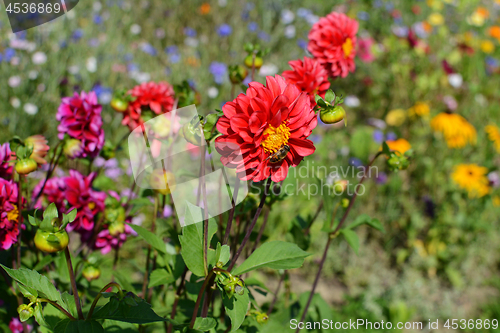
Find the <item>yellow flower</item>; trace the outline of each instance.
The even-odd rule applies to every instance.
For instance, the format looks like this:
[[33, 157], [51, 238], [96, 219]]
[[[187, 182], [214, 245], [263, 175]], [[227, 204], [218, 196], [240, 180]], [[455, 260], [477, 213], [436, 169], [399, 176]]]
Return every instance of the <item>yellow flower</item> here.
[[428, 116], [430, 112], [430, 107], [428, 103], [424, 102], [417, 102], [414, 106], [409, 109], [408, 112], [411, 117], [417, 116], [422, 117]]
[[388, 112], [390, 113], [387, 114], [385, 119], [387, 124], [390, 126], [397, 126], [395, 127], [401, 126], [404, 122], [406, 118], [406, 112], [402, 109], [395, 109]]
[[430, 14], [427, 21], [428, 21], [428, 23], [434, 26], [438, 26], [443, 24], [444, 22], [444, 17], [439, 13], [433, 13], [431, 14]]
[[490, 54], [494, 52], [495, 46], [490, 40], [482, 40], [480, 46], [481, 50], [485, 53]]
[[386, 141], [387, 144], [390, 150], [402, 155], [406, 152], [411, 149], [411, 144], [406, 140], [402, 138], [399, 139]]
[[446, 141], [449, 148], [463, 148], [467, 143], [474, 144], [476, 143], [477, 133], [474, 127], [463, 117], [454, 113], [441, 113], [432, 119], [430, 124], [434, 131], [442, 133]]
[[495, 147], [498, 153], [499, 152], [500, 154], [500, 128], [495, 125], [491, 124], [492, 125], [488, 125], [485, 127], [485, 131], [487, 132], [489, 140], [491, 140], [494, 144]]
[[493, 205], [496, 207], [500, 207], [500, 197], [498, 196], [494, 196], [493, 199]]
[[476, 164], [461, 164], [456, 166], [452, 175], [452, 179], [460, 188], [465, 189], [468, 193], [470, 198], [481, 197], [487, 195], [490, 191], [489, 181], [487, 177], [488, 168], [480, 166]]
[[152, 189], [164, 195], [170, 194], [172, 190], [174, 190], [176, 186], [176, 181], [175, 177], [172, 173], [160, 168], [161, 169], [156, 169], [151, 173], [149, 182]]

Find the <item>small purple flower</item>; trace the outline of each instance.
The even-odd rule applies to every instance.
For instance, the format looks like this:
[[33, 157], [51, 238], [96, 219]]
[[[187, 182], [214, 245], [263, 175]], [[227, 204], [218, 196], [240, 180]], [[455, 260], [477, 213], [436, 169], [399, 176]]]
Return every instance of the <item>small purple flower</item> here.
[[255, 22], [252, 22], [248, 23], [247, 27], [248, 31], [253, 32], [257, 31], [258, 29], [259, 28], [257, 23]]
[[349, 165], [351, 165], [355, 167], [359, 167], [363, 166], [363, 162], [359, 159], [354, 157], [351, 157], [349, 160]]
[[226, 78], [227, 76], [227, 65], [223, 63], [219, 62], [212, 62], [209, 67], [209, 71], [210, 71], [214, 78], [214, 81], [218, 84], [222, 84]]
[[163, 212], [163, 216], [164, 218], [168, 218], [168, 217], [172, 216], [173, 211], [171, 206], [169, 205], [165, 205]]
[[232, 31], [232, 27], [230, 25], [226, 24], [222, 24], [217, 28], [217, 32], [219, 36], [224, 37], [231, 35]]
[[377, 177], [376, 178], [376, 183], [380, 185], [382, 185], [386, 183], [388, 179], [388, 177], [386, 173], [384, 172], [379, 172]]
[[152, 56], [156, 56], [157, 54], [157, 50], [149, 43], [142, 43], [140, 47], [143, 52]]
[[16, 51], [14, 49], [10, 48], [6, 48], [4, 52], [4, 59], [7, 63], [8, 62], [16, 55]]
[[393, 132], [388, 132], [386, 135], [386, 140], [391, 141], [397, 140], [397, 135]]
[[373, 138], [376, 143], [381, 144], [384, 140], [384, 136], [383, 132], [379, 130], [375, 130], [373, 133]]
[[84, 33], [83, 30], [79, 29], [76, 29], [73, 33], [71, 38], [75, 41], [77, 41], [82, 38]]
[[263, 31], [260, 31], [258, 34], [258, 38], [266, 42], [269, 42], [271, 40], [270, 35]]
[[189, 27], [185, 27], [184, 30], [184, 34], [188, 37], [193, 37], [193, 38], [197, 36], [197, 34], [195, 30]]
[[103, 23], [103, 20], [101, 16], [99, 15], [94, 15], [93, 22], [94, 20], [94, 23], [99, 25]]
[[297, 45], [302, 49], [306, 49], [307, 47], [307, 43], [308, 45], [307, 41], [306, 41], [303, 39], [298, 39], [297, 41]]
[[493, 188], [497, 188], [500, 187], [500, 174], [499, 176], [498, 172], [491, 172], [488, 174], [488, 178], [490, 183]]

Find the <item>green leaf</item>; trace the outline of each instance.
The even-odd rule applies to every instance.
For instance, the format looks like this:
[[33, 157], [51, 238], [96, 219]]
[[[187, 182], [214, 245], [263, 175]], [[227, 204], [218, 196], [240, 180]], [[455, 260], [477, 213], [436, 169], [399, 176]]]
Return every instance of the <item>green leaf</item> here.
[[74, 209], [67, 214], [63, 214], [63, 223], [61, 227], [61, 229], [65, 229], [68, 223], [69, 223], [73, 222], [76, 218], [77, 213], [77, 209]]
[[50, 325], [46, 322], [43, 313], [43, 309], [41, 303], [36, 303], [36, 304], [34, 307], [34, 316], [37, 323], [42, 326], [51, 329]]
[[366, 214], [362, 214], [358, 216], [357, 216], [355, 220], [351, 223], [348, 225], [346, 229], [353, 229], [358, 226], [369, 222], [372, 218], [368, 215]]
[[148, 288], [150, 288], [161, 285], [166, 285], [175, 282], [175, 280], [174, 276], [165, 269], [157, 269], [153, 271], [152, 271], [150, 275]]
[[301, 267], [305, 257], [311, 255], [299, 248], [296, 244], [280, 241], [270, 241], [272, 242], [265, 243], [254, 251], [242, 264], [232, 271], [232, 275], [239, 275], [260, 268], [267, 267], [273, 269], [289, 269]]
[[313, 98], [315, 98], [315, 102], [318, 103], [319, 100], [322, 100], [322, 97], [320, 95], [316, 94], [315, 93], [315, 97]]
[[385, 233], [385, 229], [381, 223], [378, 219], [371, 219], [371, 220], [367, 222], [367, 224], [376, 229], [382, 232], [383, 233]]
[[43, 219], [51, 221], [53, 218], [57, 218], [58, 217], [58, 213], [56, 205], [53, 203], [51, 203], [44, 212], [43, 215]]
[[159, 316], [152, 310], [151, 305], [144, 300], [129, 292], [122, 300], [116, 295], [110, 297], [109, 302], [95, 312], [92, 317], [94, 319], [106, 319], [130, 323], [137, 324], [144, 324], [156, 322], [162, 322], [167, 320]]
[[217, 247], [215, 255], [215, 263], [222, 262], [223, 266], [224, 265], [229, 261], [230, 257], [230, 247], [227, 245], [222, 245], [222, 247], [220, 243], [217, 243]]
[[242, 296], [236, 293], [230, 299], [224, 292], [223, 297], [223, 303], [227, 314], [231, 320], [231, 332], [237, 331], [245, 319], [249, 304], [250, 300], [247, 288], [244, 288], [244, 292]]
[[140, 236], [150, 245], [155, 249], [161, 253], [166, 255], [166, 245], [164, 241], [159, 237], [151, 232], [137, 225], [131, 224], [129, 224], [132, 228]]
[[195, 321], [195, 323], [193, 329], [205, 332], [215, 328], [216, 324], [216, 322], [214, 318], [208, 318], [210, 317], [205, 318], [197, 317]]
[[44, 276], [35, 271], [24, 268], [22, 268], [15, 270], [6, 267], [0, 264], [1, 267], [6, 271], [8, 275], [19, 283], [26, 287], [32, 288], [38, 292], [39, 297], [46, 298], [56, 302], [64, 308], [68, 310], [67, 304], [63, 300], [61, 294], [54, 286], [47, 277]]
[[[186, 266], [190, 269], [192, 273], [198, 276], [205, 276], [203, 253], [203, 238], [204, 222], [197, 223], [186, 225], [182, 230], [182, 235], [179, 236], [179, 240], [181, 244], [181, 254], [185, 262]], [[217, 224], [212, 217], [210, 218], [208, 228], [208, 239], [209, 245], [213, 236], [217, 230]], [[211, 256], [215, 257], [215, 253]]]
[[54, 261], [54, 257], [51, 255], [47, 255], [42, 258], [42, 259], [33, 269], [33, 270], [38, 271], [46, 267], [46, 266]]
[[330, 89], [326, 92], [325, 96], [325, 100], [329, 102], [333, 102], [335, 100], [335, 96], [336, 97], [334, 92]]
[[382, 146], [382, 150], [385, 155], [389, 157], [391, 155], [391, 151], [387, 143], [384, 141]]
[[68, 319], [65, 319], [56, 324], [54, 328], [54, 333], [104, 333], [103, 327], [97, 321], [93, 320], [84, 320], [72, 321]]
[[21, 284], [18, 284], [18, 288], [21, 293], [22, 293], [24, 297], [28, 298], [31, 301], [29, 302], [34, 302], [38, 296], [38, 292], [34, 289], [28, 286], [25, 286]]
[[358, 253], [358, 252], [360, 244], [359, 239], [356, 233], [353, 231], [349, 229], [342, 229], [340, 232], [345, 238], [348, 243], [355, 252], [357, 255]]

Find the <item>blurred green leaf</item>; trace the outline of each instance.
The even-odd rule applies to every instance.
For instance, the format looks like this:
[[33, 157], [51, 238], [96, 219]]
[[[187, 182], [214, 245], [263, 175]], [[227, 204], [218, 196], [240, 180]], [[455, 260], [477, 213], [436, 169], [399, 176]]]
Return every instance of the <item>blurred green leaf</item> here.
[[340, 232], [344, 237], [350, 246], [355, 252], [357, 255], [358, 253], [358, 252], [360, 244], [359, 238], [355, 232], [349, 229], [341, 229]]
[[132, 229], [140, 236], [150, 245], [155, 249], [160, 252], [160, 253], [165, 254], [167, 253], [166, 249], [166, 245], [164, 241], [159, 237], [151, 232], [145, 229], [140, 226], [132, 224], [129, 224]]

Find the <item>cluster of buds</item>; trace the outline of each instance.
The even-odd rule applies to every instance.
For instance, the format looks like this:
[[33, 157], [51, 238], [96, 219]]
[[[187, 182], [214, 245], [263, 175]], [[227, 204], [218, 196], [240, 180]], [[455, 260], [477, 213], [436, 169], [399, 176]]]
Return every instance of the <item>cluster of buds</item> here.
[[254, 310], [252, 310], [248, 313], [253, 316], [254, 316], [256, 321], [260, 324], [264, 324], [268, 322], [269, 317], [267, 313], [261, 312]]
[[216, 273], [216, 282], [219, 288], [224, 291], [229, 298], [233, 297], [234, 294], [243, 295], [244, 293], [244, 284], [242, 280], [228, 272], [223, 270], [218, 270], [214, 273]]
[[270, 49], [269, 48], [263, 49], [262, 50], [259, 44], [246, 43], [248, 44], [245, 44], [244, 48], [247, 53], [247, 55], [244, 61], [245, 66], [251, 69], [253, 68], [256, 69], [260, 69], [263, 64], [263, 57], [269, 53]]
[[33, 302], [31, 302], [31, 303], [27, 305], [25, 304], [21, 304], [17, 309], [18, 315], [19, 313], [19, 318], [21, 322], [25, 322], [34, 316], [34, 309], [32, 308]]
[[326, 93], [324, 98], [318, 95], [315, 95], [315, 99], [316, 103], [319, 108], [320, 112], [320, 118], [324, 123], [328, 124], [332, 124], [337, 123], [343, 120], [346, 126], [347, 124], [345, 119], [346, 113], [344, 109], [341, 105], [343, 102], [342, 96], [336, 96], [334, 92], [330, 88]]
[[403, 154], [397, 151], [392, 151], [384, 141], [382, 149], [383, 153], [387, 156], [387, 165], [390, 170], [396, 172], [400, 170], [405, 170], [409, 167], [411, 158], [414, 152], [410, 149]]
[[57, 209], [54, 203], [51, 203], [44, 212], [42, 221], [36, 218], [36, 210], [34, 216], [28, 216], [29, 223], [38, 228], [34, 240], [36, 247], [40, 250], [47, 253], [55, 253], [64, 250], [68, 245], [69, 241], [69, 237], [65, 229], [67, 225], [76, 219], [77, 212], [75, 208], [67, 214], [62, 214], [62, 221], [59, 217]]

